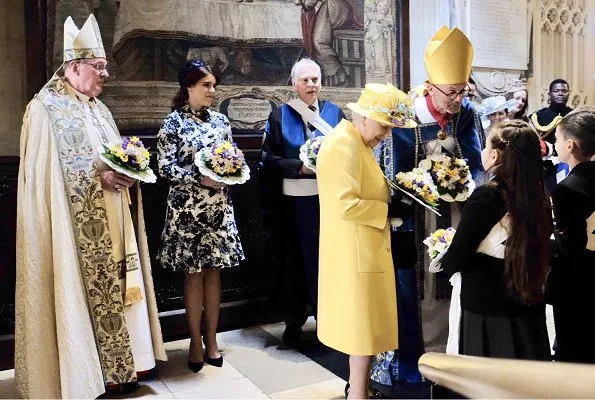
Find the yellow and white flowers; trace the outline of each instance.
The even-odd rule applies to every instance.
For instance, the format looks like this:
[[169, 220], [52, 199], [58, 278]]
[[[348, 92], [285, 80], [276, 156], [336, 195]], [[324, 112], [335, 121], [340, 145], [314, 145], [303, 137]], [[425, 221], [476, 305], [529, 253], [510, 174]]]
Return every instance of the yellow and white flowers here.
[[438, 214], [436, 210], [439, 195], [430, 175], [427, 171], [419, 168], [415, 168], [411, 171], [407, 172], [399, 172], [395, 177], [395, 181], [389, 181], [390, 186], [394, 189], [398, 189], [411, 197], [434, 212]]
[[230, 185], [233, 184], [241, 184], [246, 182], [250, 177], [250, 170], [246, 162], [242, 151], [238, 148], [236, 144], [229, 141], [224, 141], [213, 144], [212, 146], [202, 148], [195, 156], [195, 163], [199, 168], [201, 174], [207, 176], [216, 181]]
[[475, 188], [475, 184], [471, 176], [470, 170], [465, 160], [444, 154], [433, 155], [423, 160], [419, 163], [419, 168], [428, 171], [438, 191], [440, 199], [448, 202], [465, 201], [470, 195]]
[[141, 140], [134, 135], [133, 137], [123, 137], [119, 142], [103, 143], [99, 151], [99, 158], [116, 171], [124, 174], [132, 178], [140, 180], [146, 183], [153, 183], [157, 180], [153, 172], [149, 167], [150, 158], [150, 154], [147, 148], [145, 148]]
[[454, 228], [450, 227], [446, 229], [439, 229], [435, 232], [426, 238], [423, 242], [428, 248], [428, 253], [432, 261], [429, 267], [429, 272], [440, 272], [441, 270], [439, 262], [450, 246], [456, 231]]

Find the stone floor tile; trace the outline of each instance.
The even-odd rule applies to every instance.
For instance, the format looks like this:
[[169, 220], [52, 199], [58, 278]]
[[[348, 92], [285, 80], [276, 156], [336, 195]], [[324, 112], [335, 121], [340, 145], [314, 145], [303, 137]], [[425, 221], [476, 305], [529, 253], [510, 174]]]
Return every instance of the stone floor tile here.
[[251, 328], [220, 334], [220, 342], [224, 344], [226, 351], [226, 359], [241, 373], [253, 382], [265, 393], [275, 393], [315, 383], [337, 378], [335, 375], [300, 353], [292, 349], [282, 350], [281, 341], [260, 328]]
[[345, 395], [343, 395], [346, 382], [343, 379], [337, 378], [288, 390], [287, 391], [270, 394], [271, 399], [343, 399]]
[[187, 368], [187, 359], [188, 355], [187, 350], [177, 350], [168, 352], [168, 362], [158, 362], [158, 376], [172, 393], [188, 390], [198, 386], [211, 385], [217, 383], [233, 380], [243, 377], [232, 365], [225, 360], [221, 368], [216, 367], [205, 364], [204, 368], [197, 374]]
[[249, 379], [243, 378], [233, 380], [209, 385], [201, 385], [189, 390], [178, 392], [174, 394], [176, 399], [269, 399], [269, 397], [265, 394], [253, 383]]

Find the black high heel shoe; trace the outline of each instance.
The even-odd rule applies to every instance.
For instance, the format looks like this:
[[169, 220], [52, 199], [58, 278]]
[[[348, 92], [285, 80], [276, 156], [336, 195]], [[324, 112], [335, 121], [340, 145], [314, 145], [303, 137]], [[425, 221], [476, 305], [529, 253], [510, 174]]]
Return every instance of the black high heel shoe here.
[[211, 358], [207, 356], [206, 359], [206, 363], [213, 366], [218, 367], [222, 367], [223, 363], [223, 356], [221, 356], [217, 358]]
[[194, 372], [194, 373], [198, 373], [204, 366], [204, 361], [196, 362], [194, 362], [188, 361], [188, 368]]
[[346, 400], [348, 397], [350, 389], [350, 385], [349, 382], [347, 382], [344, 390], [345, 398]]
[[199, 344], [201, 352], [203, 355], [203, 359], [202, 361], [194, 362], [190, 361], [190, 356], [191, 350], [193, 347], [193, 343], [191, 339], [190, 344], [188, 351], [188, 362], [187, 364], [189, 369], [195, 373], [197, 373], [204, 368], [204, 358], [205, 354], [202, 350], [202, 342], [201, 340]]
[[[207, 355], [205, 350], [206, 362], [208, 364], [217, 367], [222, 367], [223, 363], [223, 356], [221, 355], [217, 358], [212, 358]], [[207, 344], [207, 342], [204, 337], [203, 340], [205, 344], [205, 348]]]

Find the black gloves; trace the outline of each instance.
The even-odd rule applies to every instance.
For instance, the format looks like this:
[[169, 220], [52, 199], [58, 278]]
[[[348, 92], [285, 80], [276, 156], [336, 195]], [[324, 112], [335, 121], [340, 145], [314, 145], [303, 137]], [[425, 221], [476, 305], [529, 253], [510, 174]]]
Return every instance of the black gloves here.
[[392, 196], [391, 201], [388, 205], [388, 218], [399, 218], [404, 221], [409, 218], [410, 218], [413, 213], [414, 207], [414, 200], [404, 194], [400, 193], [396, 193], [396, 194]]

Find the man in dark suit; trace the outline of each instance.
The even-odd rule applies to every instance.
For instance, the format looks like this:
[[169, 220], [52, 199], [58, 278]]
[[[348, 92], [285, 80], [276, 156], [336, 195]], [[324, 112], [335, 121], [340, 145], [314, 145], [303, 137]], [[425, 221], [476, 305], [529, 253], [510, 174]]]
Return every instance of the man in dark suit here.
[[[544, 162], [545, 175], [544, 176], [546, 188], [550, 194], [557, 182], [565, 176], [565, 170], [564, 165], [559, 165], [555, 158], [549, 158], [556, 155], [556, 151], [554, 147], [556, 140], [555, 134], [556, 128], [564, 116], [571, 112], [572, 108], [568, 107], [567, 103], [569, 99], [569, 84], [563, 79], [555, 79], [550, 83], [548, 95], [549, 99], [549, 106], [541, 109], [530, 115], [529, 120], [539, 134], [542, 141], [542, 155], [548, 158]], [[557, 177], [558, 172], [563, 172], [561, 178]]]
[[310, 138], [327, 133], [345, 117], [343, 112], [336, 104], [319, 100], [321, 85], [321, 69], [315, 62], [309, 59], [302, 59], [293, 66], [291, 76], [293, 87], [298, 97], [282, 105], [271, 113], [265, 128], [266, 137], [262, 147], [263, 167], [263, 206], [270, 230], [271, 248], [275, 249], [279, 272], [277, 283], [284, 299], [284, 319], [286, 326], [283, 338], [285, 344], [294, 347], [300, 340], [302, 326], [308, 317], [307, 306], [310, 304], [316, 317], [317, 302], [319, 214], [318, 190], [315, 172], [305, 166], [299, 157], [299, 148]]
[[550, 83], [548, 92], [549, 106], [541, 109], [531, 114], [530, 119], [531, 122], [540, 135], [541, 139], [545, 140], [552, 145], [555, 143], [556, 139], [554, 134], [556, 127], [563, 117], [573, 110], [569, 106], [568, 108], [567, 103], [569, 99], [569, 87], [568, 82], [563, 79], [555, 79]]

